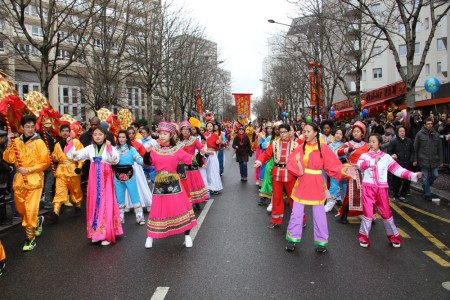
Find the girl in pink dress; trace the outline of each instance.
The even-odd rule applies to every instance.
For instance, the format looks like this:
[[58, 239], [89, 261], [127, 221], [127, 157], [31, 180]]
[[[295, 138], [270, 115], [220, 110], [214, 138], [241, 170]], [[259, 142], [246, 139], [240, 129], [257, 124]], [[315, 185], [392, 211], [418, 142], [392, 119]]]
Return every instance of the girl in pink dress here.
[[195, 209], [200, 210], [200, 204], [208, 199], [208, 192], [200, 172], [198, 169], [199, 168], [199, 164], [195, 155], [196, 150], [200, 152], [202, 151], [203, 147], [202, 143], [195, 137], [191, 136], [190, 132], [191, 128], [191, 124], [187, 121], [180, 122], [181, 131], [180, 142], [184, 145], [183, 150], [192, 155], [193, 159], [191, 164], [185, 164], [186, 173], [187, 177], [186, 180], [188, 184], [189, 188], [189, 192], [190, 200], [193, 205]]
[[197, 225], [194, 213], [186, 192], [182, 187], [179, 176], [177, 172], [178, 163], [192, 164], [192, 155], [184, 151], [181, 143], [176, 144], [173, 138], [176, 132], [176, 128], [174, 124], [166, 122], [160, 122], [157, 129], [159, 136], [158, 144], [155, 148], [148, 143], [146, 147], [150, 154], [150, 162], [155, 168], [156, 175], [153, 193], [153, 201], [147, 224], [147, 237], [145, 245], [146, 248], [151, 248], [153, 244], [153, 239], [162, 238], [185, 232], [185, 246], [189, 248], [193, 246], [192, 240], [189, 234], [191, 228]]
[[115, 194], [112, 165], [119, 163], [119, 156], [116, 150], [106, 138], [106, 132], [102, 127], [98, 127], [93, 130], [92, 137], [92, 144], [74, 153], [74, 161], [85, 160], [91, 161], [87, 191], [86, 212], [87, 210], [87, 237], [91, 239], [93, 243], [100, 242], [104, 246], [108, 245], [116, 240], [116, 236], [123, 234], [120, 218], [119, 210]]

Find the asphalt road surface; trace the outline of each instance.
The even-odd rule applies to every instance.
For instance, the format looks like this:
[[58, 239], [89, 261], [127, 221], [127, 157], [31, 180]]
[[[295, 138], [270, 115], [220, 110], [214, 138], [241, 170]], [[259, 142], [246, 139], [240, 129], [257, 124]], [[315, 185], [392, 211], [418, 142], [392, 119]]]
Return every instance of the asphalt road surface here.
[[[320, 255], [314, 251], [312, 228], [312, 211], [307, 209], [308, 219], [302, 242], [292, 254], [284, 250], [289, 211], [281, 227], [274, 230], [267, 229], [269, 218], [265, 208], [257, 206], [257, 188], [252, 180], [241, 184], [237, 162], [232, 161], [230, 153], [226, 153], [225, 172], [223, 178], [224, 190], [205, 206], [200, 216], [203, 221], [195, 237], [193, 249], [183, 247], [184, 235], [154, 241], [153, 249], [145, 249], [146, 228], [136, 224], [132, 213], [127, 214], [124, 234], [115, 244], [105, 247], [91, 243], [85, 236], [85, 215], [74, 217], [71, 208], [66, 208], [57, 225], [45, 223], [42, 236], [37, 239], [37, 247], [31, 252], [23, 253], [24, 233], [18, 225], [0, 233], [0, 237], [7, 251], [7, 267], [0, 281], [0, 299], [264, 299], [450, 299], [450, 292], [442, 284], [450, 281], [450, 207], [422, 201], [419, 194], [412, 193], [409, 205], [393, 204], [395, 220], [405, 240], [402, 248], [397, 249], [389, 246], [382, 221], [378, 219], [371, 232], [372, 246], [367, 249], [360, 247], [357, 240], [359, 225], [356, 220], [351, 224], [343, 225], [335, 221], [334, 212], [328, 214], [330, 236], [328, 252]], [[249, 163], [249, 179], [253, 176], [253, 157]]]

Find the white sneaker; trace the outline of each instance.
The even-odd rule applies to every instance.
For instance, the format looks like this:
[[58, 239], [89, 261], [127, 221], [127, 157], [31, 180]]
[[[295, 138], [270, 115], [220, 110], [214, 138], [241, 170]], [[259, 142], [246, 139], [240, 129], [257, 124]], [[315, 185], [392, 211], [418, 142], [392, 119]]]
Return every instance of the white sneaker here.
[[185, 243], [186, 248], [190, 248], [193, 247], [193, 242], [191, 237], [189, 236], [191, 235], [185, 235], [185, 240], [184, 245]]
[[147, 237], [146, 240], [145, 244], [145, 248], [150, 249], [148, 248], [152, 248], [153, 238], [149, 237]]
[[101, 241], [100, 240], [92, 239], [92, 243], [96, 243]]
[[267, 212], [270, 212], [268, 213], [272, 212], [272, 202], [268, 205], [267, 210]]
[[107, 246], [111, 244], [111, 242], [104, 240], [101, 242], [102, 247], [103, 246]]
[[336, 200], [332, 199], [327, 199], [327, 202], [325, 206], [325, 212], [330, 212], [333, 208], [336, 203]]
[[146, 209], [148, 213], [150, 212], [151, 208], [151, 206], [148, 206]]

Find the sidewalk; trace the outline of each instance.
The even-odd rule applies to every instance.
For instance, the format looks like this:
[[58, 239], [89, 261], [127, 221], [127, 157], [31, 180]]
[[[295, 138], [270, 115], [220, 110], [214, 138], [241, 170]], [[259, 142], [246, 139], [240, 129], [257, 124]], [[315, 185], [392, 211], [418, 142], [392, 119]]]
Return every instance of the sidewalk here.
[[[449, 205], [450, 205], [450, 174], [446, 173], [443, 171], [439, 170], [439, 175], [438, 177], [431, 188], [431, 192], [435, 197], [440, 199], [442, 204]], [[419, 179], [419, 182], [415, 183], [411, 183], [411, 188], [422, 193], [423, 191], [422, 185]]]

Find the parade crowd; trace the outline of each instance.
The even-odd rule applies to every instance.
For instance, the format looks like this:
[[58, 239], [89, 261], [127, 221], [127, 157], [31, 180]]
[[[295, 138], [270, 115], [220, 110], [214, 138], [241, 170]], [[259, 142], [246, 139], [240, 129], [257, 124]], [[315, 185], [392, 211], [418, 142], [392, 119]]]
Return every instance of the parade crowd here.
[[[328, 248], [328, 227], [326, 214], [336, 208], [341, 224], [347, 224], [349, 216], [362, 218], [357, 240], [361, 247], [370, 247], [370, 231], [377, 212], [381, 216], [389, 241], [393, 247], [401, 247], [402, 240], [395, 225], [389, 203], [389, 188], [395, 201], [407, 202], [411, 182], [422, 181], [424, 201], [432, 201], [431, 187], [439, 174], [439, 169], [449, 165], [450, 120], [446, 113], [425, 115], [414, 110], [409, 118], [400, 112], [394, 119], [367, 118], [360, 120], [339, 121], [325, 120], [314, 122], [310, 119], [291, 123], [264, 120], [259, 123], [231, 122], [222, 124], [209, 118], [203, 123], [194, 118], [177, 123], [163, 121], [153, 128], [135, 124], [112, 134], [109, 123], [93, 117], [81, 135], [74, 134], [71, 126], [64, 124], [58, 127], [59, 137], [52, 136], [45, 131], [37, 132], [37, 120], [35, 116], [24, 116], [21, 120], [21, 134], [3, 128], [0, 132], [0, 220], [2, 226], [12, 223], [6, 208], [11, 207], [12, 217], [21, 219], [26, 238], [22, 251], [32, 251], [37, 245], [36, 239], [43, 233], [43, 222], [57, 225], [63, 206], [72, 206], [74, 215], [82, 216], [82, 205], [85, 201], [87, 238], [92, 242], [107, 246], [117, 241], [116, 237], [122, 235], [126, 212], [134, 212], [136, 224], [147, 226], [147, 232], [143, 246], [152, 248], [155, 240], [183, 233], [185, 247], [194, 247], [189, 231], [198, 224], [193, 210], [199, 210], [212, 195], [220, 193], [223, 189], [221, 177], [224, 171], [224, 151], [230, 151], [238, 164], [242, 183], [253, 181], [259, 186], [258, 206], [266, 206], [270, 216], [267, 228], [275, 230], [283, 223], [286, 204], [289, 208], [291, 215], [286, 234], [286, 251], [294, 251], [297, 244], [301, 242], [303, 228], [311, 222], [317, 252], [324, 253]], [[5, 267], [6, 254], [0, 241], [0, 275]], [[254, 177], [248, 178], [249, 158], [255, 154]], [[305, 218], [306, 206], [312, 206], [312, 220]], [[38, 216], [40, 206], [52, 210], [45, 215]]]

